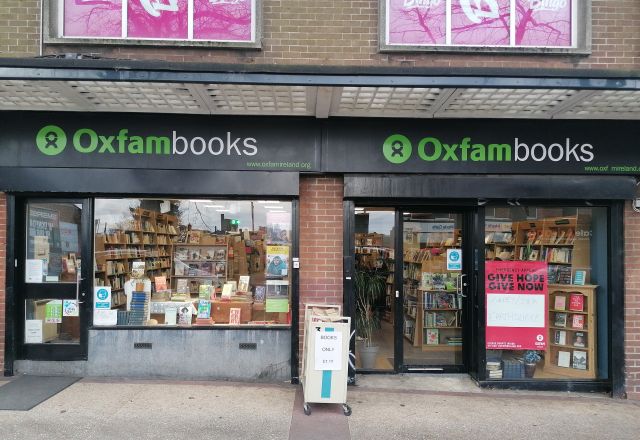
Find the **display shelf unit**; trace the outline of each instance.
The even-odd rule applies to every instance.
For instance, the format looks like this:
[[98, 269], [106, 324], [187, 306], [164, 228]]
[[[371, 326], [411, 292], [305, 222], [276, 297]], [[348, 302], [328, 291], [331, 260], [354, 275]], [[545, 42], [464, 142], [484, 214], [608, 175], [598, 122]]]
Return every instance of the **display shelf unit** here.
[[385, 285], [385, 290], [384, 307], [382, 310], [382, 318], [388, 322], [393, 324], [394, 320], [395, 302], [394, 277], [395, 263], [393, 249], [382, 245], [384, 236], [383, 234], [371, 233], [365, 234], [359, 233], [355, 235], [356, 248], [355, 249], [357, 267], [361, 269], [373, 269], [381, 271], [386, 276]]
[[[220, 237], [219, 241], [214, 244], [192, 243], [174, 243], [173, 251], [172, 288], [175, 293], [186, 293], [181, 291], [184, 287], [179, 284], [185, 285], [192, 300], [198, 297], [200, 284], [210, 282], [214, 287], [214, 291], [220, 294], [222, 286], [228, 278], [229, 262], [229, 248], [225, 237]], [[186, 279], [186, 283], [178, 281]]]
[[171, 245], [177, 234], [177, 217], [140, 208], [136, 208], [131, 210], [131, 219], [120, 224], [118, 228], [96, 232], [95, 237], [95, 257], [94, 282], [98, 285], [110, 286], [112, 290], [112, 307], [117, 308], [125, 305], [124, 284], [130, 277], [131, 261], [144, 261], [146, 274], [154, 285], [155, 276], [165, 276], [169, 281], [171, 276]]
[[485, 259], [493, 260], [546, 261], [548, 265], [548, 275], [550, 283], [569, 284], [575, 279], [576, 271], [584, 271], [584, 280], [587, 284], [590, 280], [589, 234], [591, 221], [589, 215], [579, 214], [575, 216], [546, 218], [542, 220], [533, 220], [510, 222], [491, 222], [495, 230], [487, 230], [485, 237]]
[[597, 361], [596, 304], [595, 297], [598, 285], [582, 285], [548, 284], [549, 298], [549, 342], [545, 353], [544, 372], [570, 377], [592, 379], [597, 376]]

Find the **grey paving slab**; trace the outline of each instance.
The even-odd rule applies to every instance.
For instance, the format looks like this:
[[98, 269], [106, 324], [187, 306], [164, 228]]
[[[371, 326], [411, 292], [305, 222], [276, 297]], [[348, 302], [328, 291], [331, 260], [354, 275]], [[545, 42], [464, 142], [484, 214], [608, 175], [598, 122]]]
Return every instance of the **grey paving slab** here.
[[640, 406], [604, 398], [600, 399], [537, 397], [515, 395], [511, 397], [505, 395], [481, 396], [476, 394], [444, 395], [437, 393], [419, 393], [377, 392], [361, 389], [351, 391], [350, 397], [353, 413], [349, 420], [351, 438], [355, 440], [376, 438], [393, 439], [529, 439], [533, 440], [548, 439], [629, 439], [637, 440], [640, 436]]
[[77, 383], [27, 413], [8, 411], [0, 412], [0, 438], [4, 440], [17, 439], [123, 439], [131, 438], [148, 439], [176, 439], [180, 438], [197, 439], [287, 439], [295, 393], [294, 386], [270, 386], [217, 383], [213, 385], [178, 383], [118, 383], [86, 381]]

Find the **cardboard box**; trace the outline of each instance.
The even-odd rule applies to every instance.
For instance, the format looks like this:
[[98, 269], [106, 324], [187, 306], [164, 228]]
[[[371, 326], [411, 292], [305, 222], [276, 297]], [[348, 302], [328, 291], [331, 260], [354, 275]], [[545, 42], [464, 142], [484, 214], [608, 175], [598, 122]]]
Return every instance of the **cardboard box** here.
[[230, 311], [231, 308], [241, 308], [241, 316], [240, 320], [243, 324], [252, 320], [252, 301], [216, 301], [212, 303], [212, 316], [214, 321], [218, 324], [224, 324], [229, 323]]

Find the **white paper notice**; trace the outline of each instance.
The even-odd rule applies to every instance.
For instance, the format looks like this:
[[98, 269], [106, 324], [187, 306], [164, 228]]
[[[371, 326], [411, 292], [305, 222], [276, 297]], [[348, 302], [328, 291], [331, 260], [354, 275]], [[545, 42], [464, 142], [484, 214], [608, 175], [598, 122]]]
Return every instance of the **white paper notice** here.
[[94, 311], [93, 321], [94, 325], [105, 326], [113, 326], [117, 324], [117, 310], [98, 309]]
[[545, 295], [519, 294], [487, 294], [487, 326], [494, 327], [520, 327], [541, 328], [545, 328]]
[[68, 317], [78, 317], [79, 315], [78, 301], [74, 300], [63, 300], [63, 316]]
[[43, 260], [37, 259], [27, 259], [25, 266], [25, 279], [27, 283], [42, 283], [43, 279]]
[[25, 320], [25, 343], [43, 343], [43, 324], [42, 320]]
[[342, 370], [342, 358], [341, 354], [342, 346], [342, 333], [336, 332], [316, 331], [315, 336], [315, 370]]

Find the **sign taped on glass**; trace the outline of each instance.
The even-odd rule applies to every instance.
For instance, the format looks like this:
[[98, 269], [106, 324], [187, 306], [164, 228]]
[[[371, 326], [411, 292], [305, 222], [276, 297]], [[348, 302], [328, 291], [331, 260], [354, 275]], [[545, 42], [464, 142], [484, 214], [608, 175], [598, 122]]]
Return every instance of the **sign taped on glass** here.
[[547, 263], [535, 261], [487, 261], [485, 285], [486, 297], [486, 349], [533, 350], [546, 350], [548, 330], [547, 301]]

